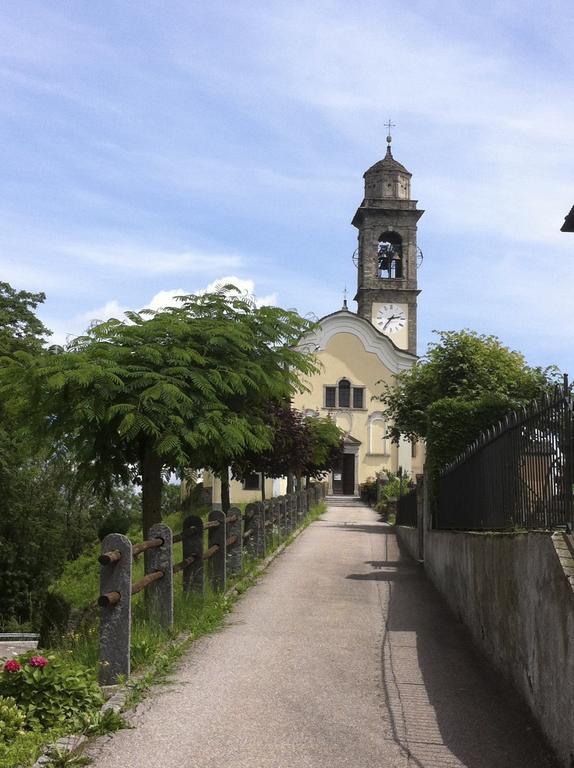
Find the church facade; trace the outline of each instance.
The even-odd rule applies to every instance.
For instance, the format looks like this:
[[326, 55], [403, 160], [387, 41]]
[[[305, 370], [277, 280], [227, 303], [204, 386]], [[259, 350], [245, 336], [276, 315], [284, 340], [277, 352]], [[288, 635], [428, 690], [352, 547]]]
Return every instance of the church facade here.
[[342, 309], [321, 319], [316, 329], [301, 341], [300, 348], [315, 351], [321, 370], [306, 382], [308, 391], [295, 396], [293, 406], [307, 414], [329, 415], [345, 433], [344, 448], [338, 465], [329, 477], [329, 492], [337, 494], [356, 494], [361, 484], [381, 470], [400, 471], [412, 478], [423, 469], [423, 446], [402, 441], [398, 446], [387, 439], [388, 421], [376, 396], [382, 392], [384, 382], [392, 385], [395, 374], [414, 365], [417, 358], [417, 270], [423, 255], [417, 245], [417, 223], [423, 212], [411, 197], [411, 173], [392, 156], [389, 136], [386, 156], [364, 173], [364, 197], [352, 221], [358, 232], [358, 245], [354, 258], [357, 269], [357, 313], [349, 311], [346, 300]]

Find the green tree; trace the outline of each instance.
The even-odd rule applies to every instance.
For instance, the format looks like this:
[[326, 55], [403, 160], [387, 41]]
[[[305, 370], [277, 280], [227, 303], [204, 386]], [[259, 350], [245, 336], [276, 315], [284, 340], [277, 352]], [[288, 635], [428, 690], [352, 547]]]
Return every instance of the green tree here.
[[232, 465], [233, 476], [242, 480], [254, 473], [260, 473], [265, 477], [279, 478], [293, 474], [300, 478], [305, 475], [308, 479], [319, 479], [332, 468], [334, 462], [341, 454], [343, 433], [330, 418], [304, 416], [300, 411], [278, 403], [269, 403], [265, 408], [267, 424], [273, 435], [271, 445], [265, 451], [251, 451], [243, 454]]
[[456, 332], [438, 332], [439, 341], [430, 345], [425, 356], [411, 368], [397, 375], [393, 385], [387, 385], [379, 398], [384, 405], [392, 425], [389, 431], [395, 443], [402, 436], [412, 440], [419, 439], [426, 441], [427, 463], [433, 472], [454, 458], [483, 431], [503, 418], [510, 412], [532, 401], [549, 388], [556, 376], [556, 369], [543, 369], [528, 366], [521, 353], [506, 348], [495, 336], [487, 336], [464, 330]]
[[34, 311], [45, 299], [45, 293], [33, 293], [22, 290], [18, 291], [7, 283], [0, 281], [0, 355], [7, 355], [19, 350], [39, 351], [45, 343], [45, 337], [52, 334], [36, 316]]
[[270, 445], [271, 434], [254, 403], [290, 398], [300, 387], [300, 374], [308, 375], [316, 370], [312, 357], [294, 350], [294, 345], [311, 325], [294, 312], [274, 307], [257, 307], [232, 286], [223, 286], [218, 292], [182, 298], [180, 306], [157, 311], [127, 312], [127, 321], [112, 319], [93, 327], [58, 354], [33, 355], [23, 350], [14, 354], [0, 370], [0, 395], [8, 399], [13, 413], [37, 438], [66, 444], [75, 457], [79, 475], [107, 488], [114, 482], [136, 481], [142, 487], [142, 519], [144, 532], [161, 518], [161, 498], [164, 473], [196, 465], [200, 455], [204, 466], [214, 466], [223, 456], [231, 458], [247, 451], [262, 451]]

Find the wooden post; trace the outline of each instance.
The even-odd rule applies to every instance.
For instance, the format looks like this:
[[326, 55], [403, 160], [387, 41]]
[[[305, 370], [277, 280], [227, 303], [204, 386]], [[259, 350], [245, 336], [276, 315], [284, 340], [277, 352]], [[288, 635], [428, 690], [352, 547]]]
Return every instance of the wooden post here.
[[205, 583], [204, 576], [203, 549], [203, 544], [204, 532], [202, 519], [198, 516], [191, 515], [186, 517], [183, 523], [182, 549], [184, 561], [193, 556], [193, 562], [183, 568], [183, 590], [186, 594], [190, 592], [196, 594], [203, 596]]
[[208, 548], [218, 545], [218, 550], [210, 559], [208, 570], [209, 574], [211, 588], [215, 591], [224, 591], [226, 584], [226, 516], [224, 512], [220, 510], [214, 510], [209, 515], [209, 522], [219, 522], [220, 526], [209, 528], [208, 536]]
[[[130, 540], [120, 534], [110, 534], [104, 538], [101, 548], [103, 553], [116, 550], [121, 554], [118, 559], [100, 567], [100, 656], [99, 679], [101, 685], [112, 685], [117, 683], [120, 675], [128, 678], [130, 674], [131, 610], [132, 548]], [[113, 602], [101, 598], [110, 594], [119, 595], [119, 601]]]
[[164, 576], [147, 587], [148, 596], [147, 607], [149, 616], [155, 618], [163, 628], [171, 628], [173, 624], [173, 538], [171, 529], [163, 523], [159, 523], [152, 526], [148, 531], [148, 539], [158, 538], [163, 540], [163, 544], [159, 547], [150, 549], [147, 564], [147, 573], [162, 571]]
[[230, 541], [227, 545], [227, 570], [230, 575], [240, 575], [242, 568], [242, 553], [243, 549], [242, 532], [242, 517], [241, 510], [237, 507], [231, 507], [227, 516], [226, 526], [227, 534], [227, 541], [233, 537], [237, 538], [234, 543]]

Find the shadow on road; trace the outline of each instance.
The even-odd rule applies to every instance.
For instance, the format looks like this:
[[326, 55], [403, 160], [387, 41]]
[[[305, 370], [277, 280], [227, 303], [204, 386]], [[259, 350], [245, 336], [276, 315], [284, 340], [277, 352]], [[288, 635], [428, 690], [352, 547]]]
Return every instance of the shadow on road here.
[[473, 646], [469, 633], [453, 614], [418, 564], [405, 552], [400, 551], [393, 529], [379, 525], [339, 526], [343, 530], [363, 530], [381, 537], [374, 550], [382, 559], [365, 562], [372, 571], [347, 575], [349, 579], [376, 583], [380, 594], [383, 626], [381, 657], [381, 680], [385, 704], [390, 714], [390, 730], [387, 736], [397, 742], [409, 757], [409, 765], [422, 768], [550, 768], [556, 765], [531, 715], [513, 688], [505, 683]]

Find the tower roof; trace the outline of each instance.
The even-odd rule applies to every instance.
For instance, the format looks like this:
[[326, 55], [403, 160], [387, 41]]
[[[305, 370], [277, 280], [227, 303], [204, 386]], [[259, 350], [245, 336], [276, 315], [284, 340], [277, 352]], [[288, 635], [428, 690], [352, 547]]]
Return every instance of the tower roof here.
[[392, 154], [390, 144], [389, 144], [384, 158], [373, 165], [365, 172], [364, 177], [373, 172], [386, 171], [396, 171], [408, 175], [410, 178], [412, 175], [402, 164], [395, 160]]

